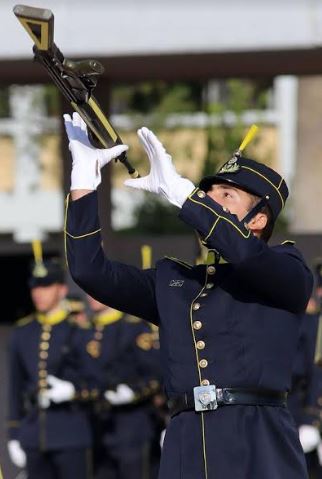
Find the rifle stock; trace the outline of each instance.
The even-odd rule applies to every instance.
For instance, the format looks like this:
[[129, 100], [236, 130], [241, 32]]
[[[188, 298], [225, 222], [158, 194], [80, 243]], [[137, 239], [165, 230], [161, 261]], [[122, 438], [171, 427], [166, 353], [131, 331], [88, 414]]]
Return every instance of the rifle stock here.
[[[78, 112], [88, 127], [89, 138], [93, 146], [100, 148], [108, 148], [117, 144], [123, 144], [122, 140], [109, 121], [92, 93], [97, 84], [98, 76], [104, 72], [104, 67], [97, 60], [89, 60], [75, 61], [66, 59], [54, 42], [54, 16], [50, 9], [35, 8], [24, 5], [15, 5], [13, 12], [34, 42], [33, 51], [35, 60], [43, 65], [58, 88], [70, 103], [73, 109]], [[128, 160], [125, 151], [117, 158], [127, 169], [129, 174], [134, 178], [139, 177], [138, 173]]]

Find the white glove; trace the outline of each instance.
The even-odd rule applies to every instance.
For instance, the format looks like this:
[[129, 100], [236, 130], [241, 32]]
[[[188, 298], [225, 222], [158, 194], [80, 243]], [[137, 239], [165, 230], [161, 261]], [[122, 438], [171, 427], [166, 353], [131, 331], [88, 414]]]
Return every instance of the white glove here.
[[186, 199], [195, 187], [191, 181], [182, 177], [177, 173], [173, 164], [171, 156], [167, 153], [162, 144], [149, 128], [144, 127], [138, 130], [138, 136], [148, 156], [150, 163], [150, 173], [145, 177], [134, 179], [128, 179], [123, 183], [127, 186], [155, 193], [165, 198], [171, 203], [180, 208], [181, 208]]
[[133, 402], [135, 395], [134, 391], [128, 386], [125, 384], [119, 384], [116, 389], [116, 391], [108, 390], [104, 393], [104, 395], [105, 399], [113, 405], [124, 405]]
[[113, 159], [117, 158], [122, 153], [128, 149], [128, 145], [117, 145], [108, 149], [98, 149], [92, 146], [88, 139], [87, 130], [87, 126], [79, 114], [75, 112], [72, 120], [69, 114], [64, 115], [65, 128], [69, 139], [69, 146], [72, 156], [71, 190], [81, 189], [96, 190], [101, 181], [101, 169]]
[[8, 453], [11, 461], [14, 465], [20, 468], [24, 468], [26, 465], [26, 455], [20, 444], [18, 440], [10, 440], [7, 445], [8, 449]]
[[50, 401], [57, 404], [68, 401], [72, 400], [75, 394], [75, 388], [73, 384], [68, 381], [62, 380], [54, 376], [48, 375], [47, 382], [50, 388], [46, 390], [42, 393], [44, 404], [47, 400], [48, 407]]
[[166, 429], [163, 429], [160, 435], [160, 441], [159, 441], [161, 449], [162, 449], [163, 446], [166, 433]]
[[318, 428], [315, 427], [310, 425], [301, 425], [299, 428], [299, 437], [304, 453], [308, 453], [316, 449], [319, 444], [321, 440], [320, 435]]

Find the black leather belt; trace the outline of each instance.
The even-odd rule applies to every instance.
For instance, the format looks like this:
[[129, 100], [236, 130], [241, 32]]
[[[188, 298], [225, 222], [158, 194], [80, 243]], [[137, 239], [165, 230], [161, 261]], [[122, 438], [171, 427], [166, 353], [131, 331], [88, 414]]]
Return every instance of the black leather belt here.
[[[287, 396], [287, 392], [282, 392], [264, 389], [220, 388], [216, 388], [216, 397], [218, 406], [235, 405], [271, 406], [278, 407], [286, 407]], [[195, 403], [193, 392], [172, 397], [167, 401], [171, 416], [173, 416], [183, 411], [195, 410]]]

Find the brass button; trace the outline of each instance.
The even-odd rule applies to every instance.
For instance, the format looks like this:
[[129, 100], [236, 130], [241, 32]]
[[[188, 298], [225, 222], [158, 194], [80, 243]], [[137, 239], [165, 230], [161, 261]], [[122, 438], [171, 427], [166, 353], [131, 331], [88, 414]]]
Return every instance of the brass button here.
[[41, 335], [41, 339], [45, 341], [48, 341], [50, 338], [51, 334], [50, 332], [46, 332], [44, 331]]
[[47, 365], [46, 361], [39, 361], [38, 366], [39, 369], [45, 369]]
[[42, 378], [46, 378], [47, 375], [47, 371], [42, 369], [40, 370], [39, 371], [39, 377]]
[[48, 324], [44, 324], [42, 328], [43, 331], [51, 331], [52, 326]]
[[197, 196], [200, 198], [205, 198], [206, 194], [204, 191], [200, 190], [197, 192]]
[[208, 361], [205, 359], [203, 359], [199, 361], [199, 366], [202, 368], [206, 368], [208, 365]]
[[202, 322], [200, 321], [194, 321], [193, 324], [193, 328], [196, 330], [200, 330], [202, 327]]
[[207, 289], [212, 289], [214, 286], [214, 284], [212, 283], [207, 283], [206, 286]]
[[209, 294], [205, 292], [201, 294], [200, 297], [205, 297]]
[[40, 345], [40, 349], [43, 351], [45, 351], [49, 349], [49, 343], [44, 341], [45, 342], [41, 342]]
[[206, 379], [205, 379], [201, 381], [201, 385], [204, 386], [209, 386], [210, 385], [210, 381]]
[[47, 386], [47, 381], [44, 379], [40, 379], [42, 380], [39, 380], [38, 384], [40, 388], [46, 388]]
[[84, 399], [88, 399], [90, 394], [88, 390], [87, 389], [83, 389], [81, 392], [81, 397]]
[[46, 351], [40, 351], [39, 356], [41, 359], [47, 359], [48, 357], [48, 352]]
[[205, 348], [205, 342], [201, 340], [196, 343], [197, 349], [202, 350]]
[[193, 306], [193, 310], [199, 310], [200, 306], [200, 303], [194, 303]]
[[96, 331], [94, 335], [94, 338], [97, 340], [101, 340], [103, 336], [103, 333], [100, 331]]
[[210, 276], [211, 275], [215, 274], [216, 270], [215, 266], [211, 265], [207, 267], [207, 272]]

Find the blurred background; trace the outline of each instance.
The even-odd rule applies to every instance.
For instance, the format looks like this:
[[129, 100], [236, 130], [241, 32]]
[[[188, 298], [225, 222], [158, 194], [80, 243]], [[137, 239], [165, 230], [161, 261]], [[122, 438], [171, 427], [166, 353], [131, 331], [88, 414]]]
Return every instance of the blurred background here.
[[[285, 177], [291, 192], [287, 207], [278, 223], [272, 243], [294, 238], [311, 267], [315, 258], [322, 255], [322, 3], [318, 0], [273, 0], [269, 2], [202, 0], [198, 2], [187, 0], [119, 0], [113, 3], [102, 0], [32, 0], [31, 6], [51, 9], [55, 16], [55, 42], [68, 59], [96, 58], [106, 67], [94, 94], [126, 144], [130, 145], [129, 158], [142, 175], [147, 172], [148, 163], [136, 137], [136, 128], [146, 125], [157, 133], [174, 159], [178, 170], [197, 184], [199, 179], [229, 159], [252, 122], [260, 125], [260, 132], [245, 154], [271, 165]], [[32, 255], [30, 243], [35, 237], [42, 240], [46, 256], [63, 256], [64, 199], [69, 187], [70, 158], [62, 124], [62, 113], [72, 111], [41, 66], [33, 62], [32, 42], [13, 14], [14, 0], [0, 0], [0, 246], [1, 290], [1, 402], [5, 404], [5, 358], [8, 333], [13, 322], [30, 311], [31, 305], [27, 283]], [[104, 172], [104, 181], [100, 191], [100, 210], [106, 248], [112, 257], [140, 265], [140, 246], [144, 243], [153, 246], [153, 261], [166, 254], [192, 261], [196, 252], [194, 236], [176, 217], [176, 209], [140, 192], [127, 191], [122, 185], [128, 174], [122, 165], [114, 164]], [[5, 450], [4, 425], [5, 408], [1, 408], [0, 455], [6, 477], [13, 477]]]

